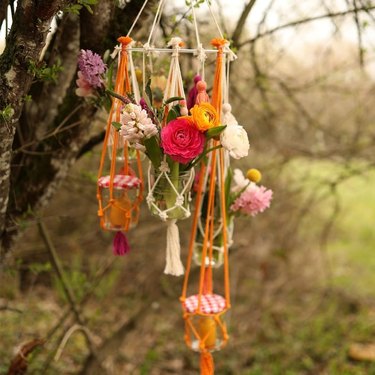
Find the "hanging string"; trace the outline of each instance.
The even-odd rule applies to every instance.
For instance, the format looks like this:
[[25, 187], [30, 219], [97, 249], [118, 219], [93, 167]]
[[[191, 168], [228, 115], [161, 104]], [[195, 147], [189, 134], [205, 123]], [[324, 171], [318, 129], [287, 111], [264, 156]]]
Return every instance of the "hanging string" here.
[[218, 31], [221, 38], [224, 39], [224, 37], [218, 22], [213, 12], [210, 4], [210, 0], [206, 0], [206, 3], [207, 5], [212, 18], [216, 26]]
[[145, 0], [144, 3], [141, 8], [134, 21], [127, 34], [127, 36], [131, 36], [130, 35], [139, 19], [144, 9], [148, 2], [148, 0]]
[[161, 13], [161, 9], [163, 5], [164, 1], [165, 0], [161, 0], [158, 6], [156, 14], [152, 25], [148, 40], [146, 44], [149, 46], [150, 46], [150, 44], [155, 28], [158, 21], [159, 15]]

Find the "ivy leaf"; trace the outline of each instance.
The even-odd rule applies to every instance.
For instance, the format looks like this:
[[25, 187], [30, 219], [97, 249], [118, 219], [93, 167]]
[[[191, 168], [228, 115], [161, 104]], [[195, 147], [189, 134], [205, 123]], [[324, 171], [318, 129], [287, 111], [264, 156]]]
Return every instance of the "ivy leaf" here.
[[217, 126], [209, 129], [206, 133], [206, 138], [209, 139], [214, 138], [221, 134], [221, 133], [227, 126], [228, 125], [224, 125], [222, 126]]
[[118, 131], [119, 131], [122, 125], [121, 123], [117, 122], [113, 121], [115, 122], [112, 122], [112, 126]]

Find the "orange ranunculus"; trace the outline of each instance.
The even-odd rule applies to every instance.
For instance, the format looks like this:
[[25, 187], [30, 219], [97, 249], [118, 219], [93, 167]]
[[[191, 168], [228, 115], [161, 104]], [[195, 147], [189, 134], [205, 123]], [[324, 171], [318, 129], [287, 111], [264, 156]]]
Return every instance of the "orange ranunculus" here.
[[216, 110], [210, 103], [203, 102], [196, 105], [191, 109], [191, 114], [196, 127], [199, 131], [204, 132], [213, 127], [218, 126], [220, 121], [219, 116]]

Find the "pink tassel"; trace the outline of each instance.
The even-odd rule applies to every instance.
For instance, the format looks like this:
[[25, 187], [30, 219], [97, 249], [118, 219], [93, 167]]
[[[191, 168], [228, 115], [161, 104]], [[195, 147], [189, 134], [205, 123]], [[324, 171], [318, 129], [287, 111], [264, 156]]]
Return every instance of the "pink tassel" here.
[[195, 103], [198, 104], [211, 101], [210, 100], [209, 97], [206, 91], [207, 86], [205, 81], [199, 81], [196, 85], [197, 92]]
[[118, 231], [115, 236], [114, 238], [113, 245], [113, 254], [117, 256], [123, 256], [130, 252], [130, 248], [129, 243], [125, 234], [120, 231]]
[[197, 83], [202, 80], [201, 76], [200, 75], [196, 75], [194, 79], [194, 85], [191, 89], [188, 94], [187, 103], [187, 107], [189, 110], [195, 105], [196, 97], [198, 93], [196, 86]]

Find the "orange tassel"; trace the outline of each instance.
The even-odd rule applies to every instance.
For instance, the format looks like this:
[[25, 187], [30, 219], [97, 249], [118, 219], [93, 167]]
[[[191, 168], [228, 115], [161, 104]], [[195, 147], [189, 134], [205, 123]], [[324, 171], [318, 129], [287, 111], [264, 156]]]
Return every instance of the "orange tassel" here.
[[200, 359], [200, 363], [201, 375], [213, 375], [214, 373], [214, 363], [213, 358], [210, 352], [206, 351], [202, 352], [201, 351]]

